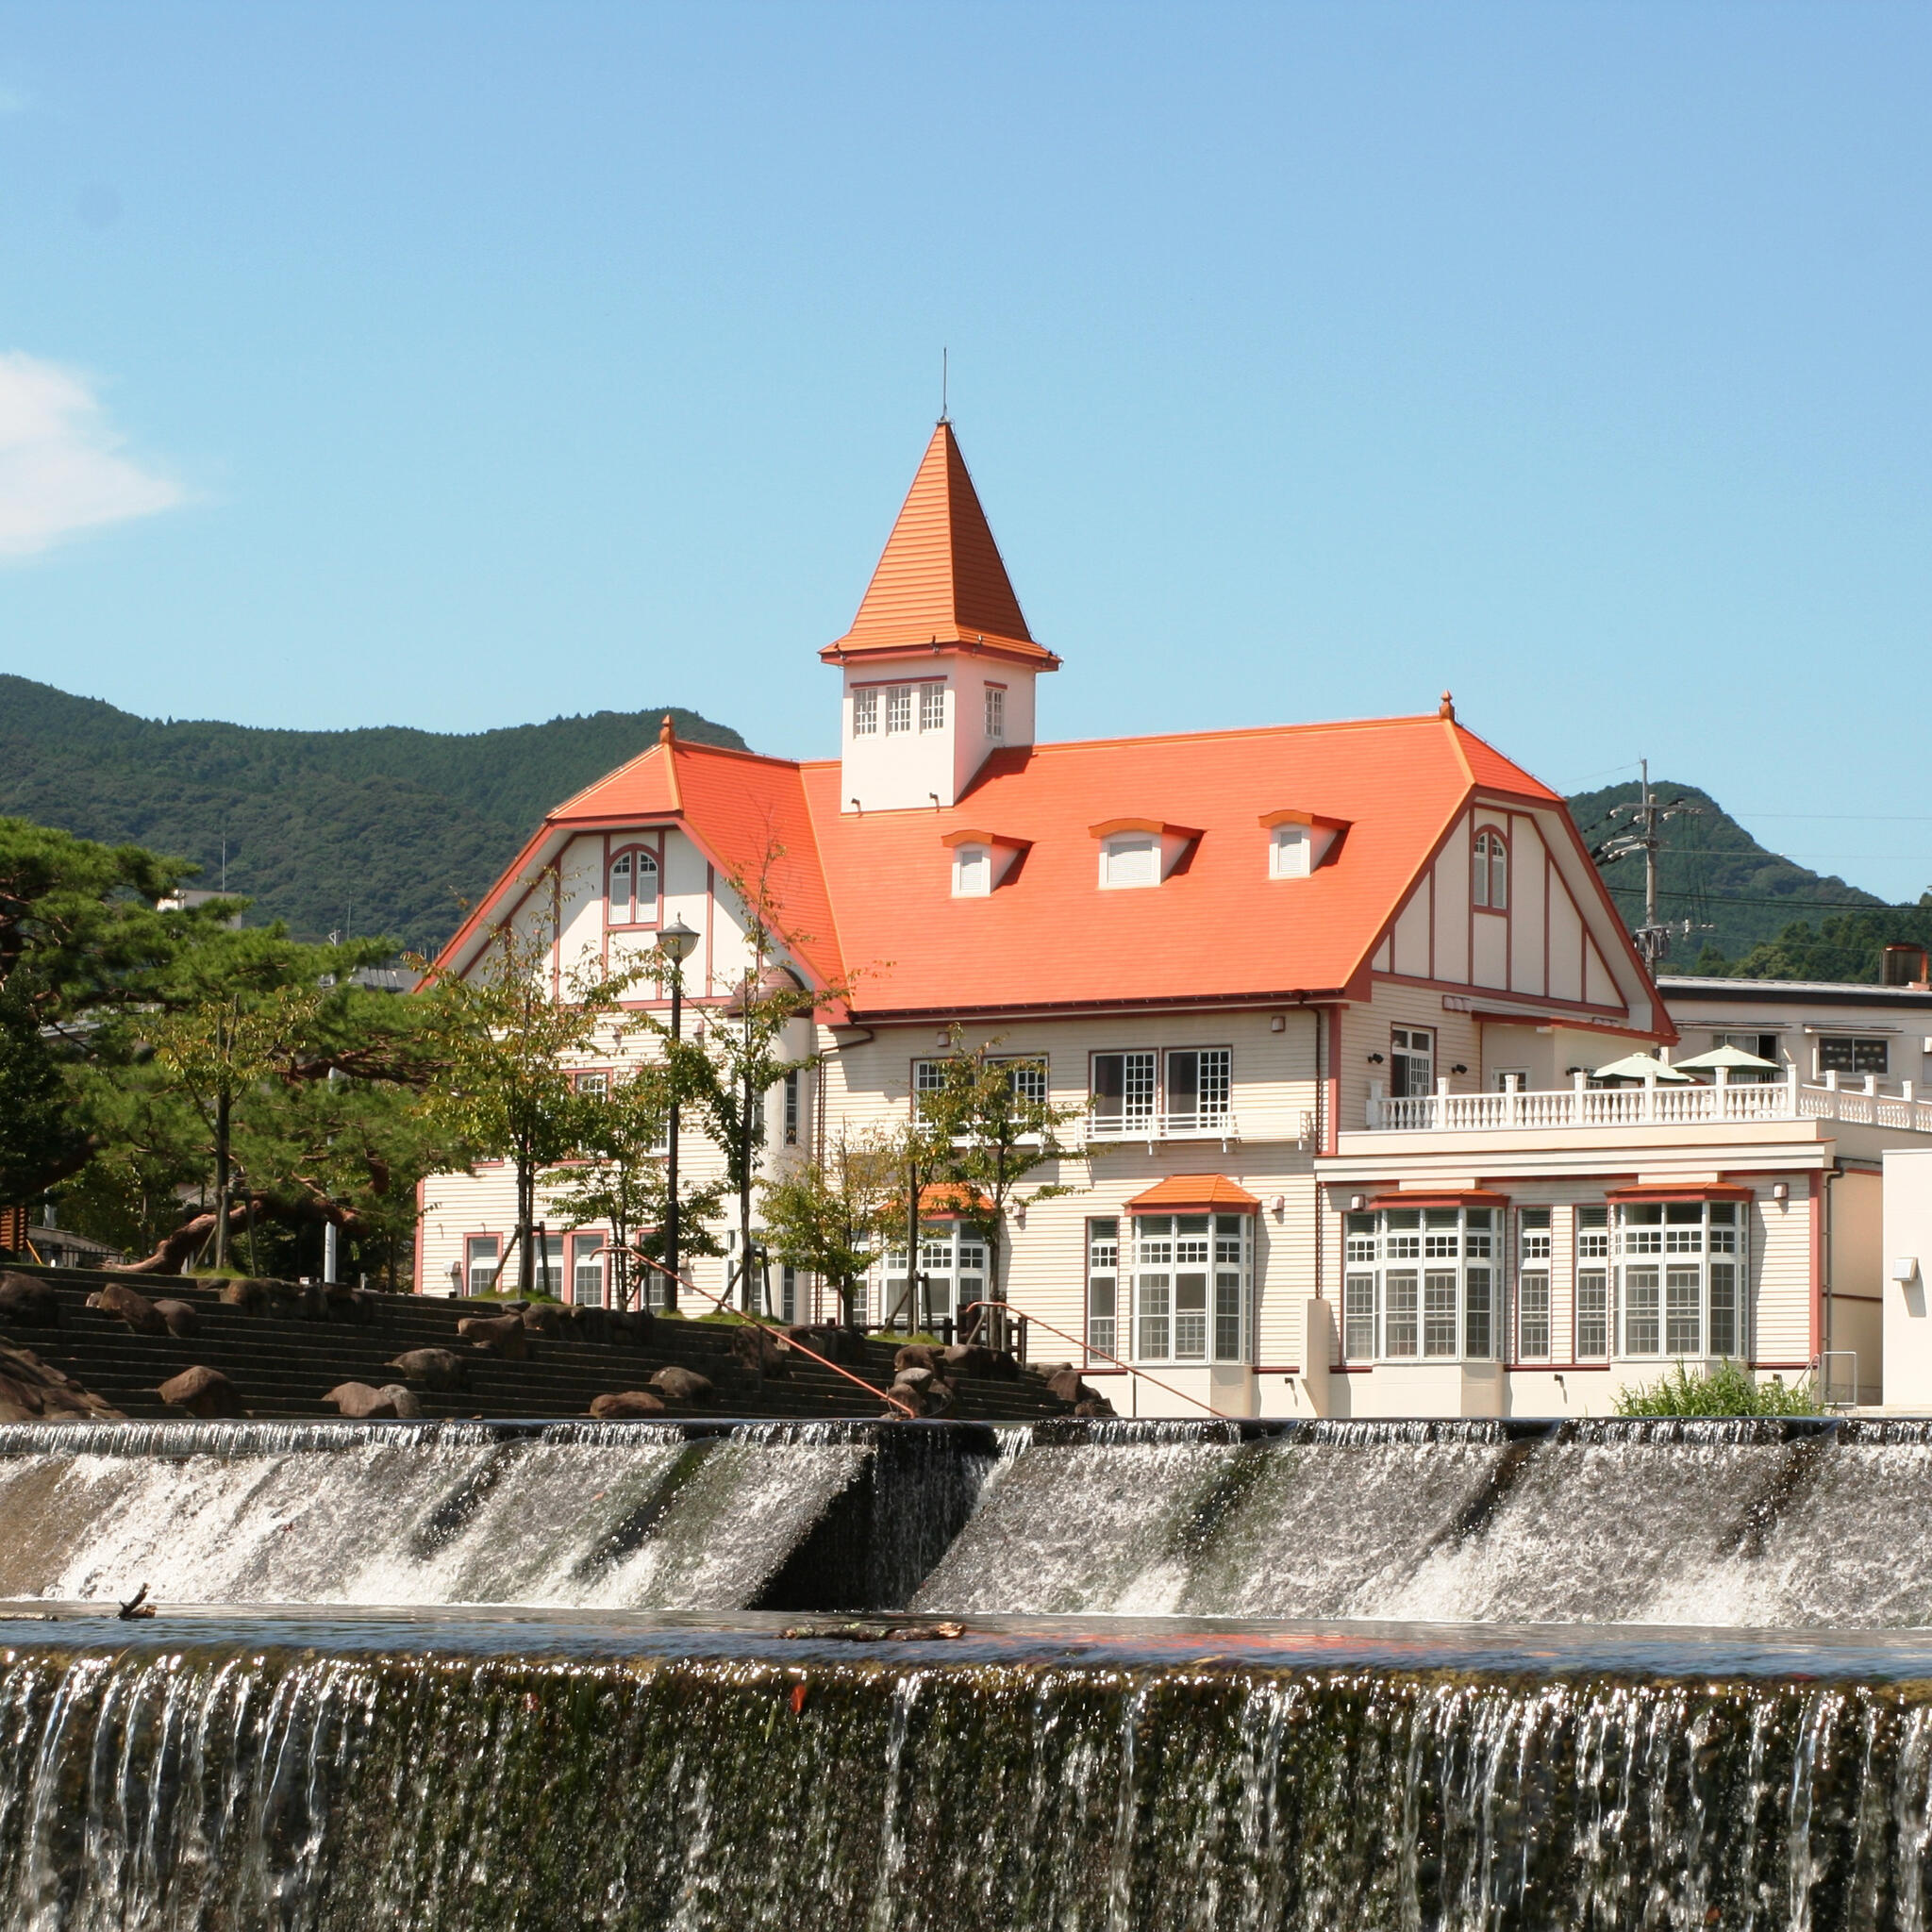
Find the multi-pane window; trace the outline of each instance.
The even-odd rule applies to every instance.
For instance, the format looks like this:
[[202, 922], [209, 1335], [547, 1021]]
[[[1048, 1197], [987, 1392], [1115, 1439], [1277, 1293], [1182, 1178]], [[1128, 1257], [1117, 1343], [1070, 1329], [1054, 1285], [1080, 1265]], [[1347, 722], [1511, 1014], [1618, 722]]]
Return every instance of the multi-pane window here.
[[[1021, 1101], [1044, 1106], [1050, 1094], [1049, 1065], [1046, 1058], [1028, 1056], [990, 1058], [987, 1065], [1004, 1069], [1009, 1091]], [[955, 1063], [945, 1058], [915, 1060], [913, 1087], [915, 1098], [942, 1091], [947, 1084], [947, 1068]]]
[[853, 697], [853, 736], [877, 735], [879, 724], [879, 692], [874, 687], [856, 691]]
[[1425, 1096], [1434, 1092], [1435, 1036], [1433, 1029], [1419, 1027], [1392, 1027], [1391, 1031], [1391, 1092], [1393, 1097]]
[[641, 848], [629, 848], [614, 856], [608, 873], [607, 923], [612, 926], [654, 923], [658, 917], [659, 866], [655, 853]]
[[1229, 1110], [1231, 1091], [1231, 1050], [1226, 1048], [1171, 1050], [1167, 1055], [1167, 1108], [1172, 1124], [1202, 1126], [1224, 1121]]
[[1356, 1359], [1487, 1359], [1494, 1357], [1500, 1299], [1497, 1245], [1498, 1211], [1492, 1208], [1445, 1206], [1350, 1213], [1344, 1223], [1343, 1339], [1345, 1355]]
[[886, 730], [889, 736], [908, 733], [912, 730], [913, 704], [912, 687], [908, 686], [893, 686], [888, 688], [886, 695]]
[[1507, 844], [1501, 833], [1491, 829], [1484, 829], [1477, 832], [1474, 846], [1472, 882], [1474, 904], [1478, 907], [1499, 911], [1507, 908], [1508, 901], [1507, 857]]
[[1125, 1128], [1150, 1125], [1158, 1107], [1158, 1055], [1152, 1051], [1094, 1054], [1091, 1063], [1091, 1111], [1097, 1126]]
[[800, 1320], [798, 1271], [795, 1266], [787, 1263], [780, 1269], [779, 1300], [779, 1316], [781, 1321], [789, 1325]]
[[1884, 1037], [1821, 1037], [1818, 1041], [1818, 1067], [1820, 1074], [1832, 1073], [1862, 1076], [1867, 1074], [1885, 1075], [1888, 1071], [1888, 1041]]
[[920, 686], [919, 713], [919, 728], [923, 732], [943, 729], [945, 706], [945, 685], [937, 683], [929, 683]]
[[1108, 1358], [1118, 1355], [1120, 1347], [1117, 1324], [1119, 1280], [1119, 1222], [1117, 1218], [1096, 1218], [1088, 1222], [1087, 1340], [1090, 1351]]
[[880, 1315], [883, 1324], [903, 1330], [923, 1329], [935, 1332], [941, 1323], [957, 1318], [986, 1294], [987, 1246], [980, 1235], [970, 1227], [951, 1221], [923, 1224], [920, 1234], [917, 1294], [908, 1293], [904, 1247], [888, 1251], [881, 1263], [883, 1297]]
[[1517, 1352], [1520, 1359], [1531, 1360], [1548, 1359], [1551, 1354], [1551, 1210], [1546, 1208], [1522, 1209], [1519, 1215], [1519, 1266], [1517, 1298]]
[[605, 1235], [594, 1233], [577, 1233], [572, 1237], [571, 1283], [573, 1303], [584, 1307], [602, 1307], [605, 1301]]
[[784, 1075], [782, 1100], [782, 1128], [784, 1144], [791, 1146], [798, 1144], [801, 1122], [801, 1074], [796, 1069]]
[[494, 1235], [468, 1236], [465, 1241], [465, 1274], [468, 1293], [474, 1295], [489, 1291], [496, 1276], [500, 1246], [500, 1237]]
[[1004, 687], [989, 684], [984, 688], [985, 707], [985, 736], [991, 740], [1003, 740], [1005, 725], [1005, 708], [1006, 691]]
[[1743, 1352], [1742, 1267], [1745, 1225], [1740, 1205], [1735, 1202], [1679, 1201], [1621, 1204], [1617, 1213], [1617, 1243], [1621, 1275], [1622, 1353], [1627, 1356], [1734, 1356]]
[[1246, 1357], [1252, 1236], [1249, 1216], [1202, 1215], [1141, 1216], [1134, 1219], [1134, 1340], [1137, 1357], [1143, 1360], [1238, 1361]]

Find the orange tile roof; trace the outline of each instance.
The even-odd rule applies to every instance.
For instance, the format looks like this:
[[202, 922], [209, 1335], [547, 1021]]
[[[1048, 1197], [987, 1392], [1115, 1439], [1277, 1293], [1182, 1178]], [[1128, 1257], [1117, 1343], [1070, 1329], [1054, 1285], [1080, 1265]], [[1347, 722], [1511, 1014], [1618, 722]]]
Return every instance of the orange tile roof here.
[[1204, 1211], [1257, 1212], [1261, 1202], [1227, 1176], [1221, 1174], [1167, 1176], [1126, 1203], [1128, 1212], [1200, 1212]]
[[968, 644], [1048, 670], [1058, 668], [1058, 658], [1033, 641], [949, 423], [937, 425], [850, 630], [820, 654], [827, 662], [856, 656], [901, 654], [937, 642]]

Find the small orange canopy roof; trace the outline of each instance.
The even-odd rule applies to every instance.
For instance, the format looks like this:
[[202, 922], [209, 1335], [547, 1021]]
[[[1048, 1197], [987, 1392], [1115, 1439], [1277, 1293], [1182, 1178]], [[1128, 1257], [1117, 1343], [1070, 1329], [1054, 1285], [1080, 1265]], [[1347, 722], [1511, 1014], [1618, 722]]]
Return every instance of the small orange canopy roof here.
[[1129, 1212], [1198, 1212], [1213, 1210], [1232, 1212], [1258, 1212], [1260, 1201], [1224, 1174], [1174, 1175], [1159, 1181], [1127, 1203]]
[[948, 421], [937, 425], [850, 630], [820, 654], [827, 661], [866, 655], [896, 655], [940, 643], [968, 645], [1048, 670], [1058, 668], [1058, 658], [1033, 641]]

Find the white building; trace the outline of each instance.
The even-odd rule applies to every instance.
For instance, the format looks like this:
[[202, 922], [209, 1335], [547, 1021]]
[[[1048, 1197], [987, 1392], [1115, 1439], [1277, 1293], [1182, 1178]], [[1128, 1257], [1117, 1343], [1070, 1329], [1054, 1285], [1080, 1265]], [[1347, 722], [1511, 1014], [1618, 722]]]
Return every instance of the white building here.
[[[1877, 1389], [1878, 1163], [1886, 1145], [1932, 1144], [1932, 1109], [1884, 1075], [1838, 1074], [1839, 1018], [1815, 1035], [1766, 989], [1716, 981], [1707, 1031], [1778, 1040], [1781, 1078], [1594, 1085], [1593, 1071], [1679, 1037], [1557, 795], [1441, 709], [1422, 717], [1072, 743], [1036, 741], [1036, 685], [1059, 660], [1032, 640], [951, 433], [940, 425], [851, 629], [820, 655], [841, 674], [841, 757], [805, 764], [678, 742], [672, 736], [554, 811], [443, 957], [447, 970], [473, 971], [503, 922], [555, 932], [556, 967], [641, 953], [674, 915], [702, 936], [686, 975], [695, 1015], [724, 1002], [746, 970], [745, 917], [727, 880], [768, 873], [795, 972], [808, 987], [850, 989], [799, 1031], [817, 1069], [770, 1101], [770, 1159], [807, 1158], [842, 1127], [901, 1120], [953, 1027], [1043, 1068], [1044, 1090], [1083, 1115], [1071, 1154], [1041, 1174], [1072, 1191], [1010, 1220], [997, 1283], [970, 1227], [936, 1211], [921, 1257], [941, 1311], [997, 1293], [1032, 1318], [1036, 1358], [1082, 1358], [1125, 1413], [1405, 1415], [1602, 1413], [1623, 1385], [1727, 1356], [1786, 1378], [1805, 1375], [1827, 1350], [1854, 1353], [1862, 1393]], [[430, 1184], [417, 1255], [421, 1289], [492, 1265], [513, 1218], [508, 1174], [488, 1170]], [[553, 1236], [567, 1277], [595, 1291], [602, 1229]], [[813, 1283], [789, 1283], [786, 1314], [813, 1313]]]

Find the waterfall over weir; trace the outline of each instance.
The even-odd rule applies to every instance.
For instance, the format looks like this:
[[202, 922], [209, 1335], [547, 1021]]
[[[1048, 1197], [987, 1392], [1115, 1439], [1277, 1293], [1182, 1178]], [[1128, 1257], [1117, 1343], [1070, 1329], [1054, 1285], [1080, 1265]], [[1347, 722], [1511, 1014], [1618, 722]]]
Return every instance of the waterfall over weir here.
[[1107, 1614], [1851, 1628], [1932, 1626], [1932, 1426], [1917, 1423], [1749, 1421], [1559, 1424], [1055, 1423], [1014, 1431], [955, 1424], [160, 1424], [0, 1427], [0, 1598], [107, 1599], [145, 1584], [161, 1602], [345, 1605], [485, 1604], [591, 1608], [886, 1608], [1003, 1615]]

